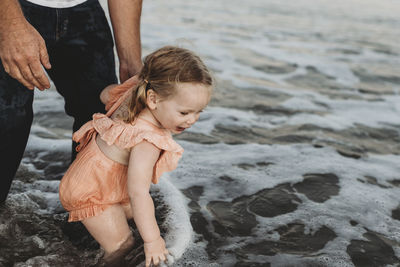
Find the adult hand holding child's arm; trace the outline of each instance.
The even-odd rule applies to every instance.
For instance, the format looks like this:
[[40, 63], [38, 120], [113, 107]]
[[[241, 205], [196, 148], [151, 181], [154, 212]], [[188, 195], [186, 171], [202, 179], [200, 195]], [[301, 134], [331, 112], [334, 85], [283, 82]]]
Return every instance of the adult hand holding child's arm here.
[[165, 242], [160, 235], [160, 231], [155, 216], [154, 203], [149, 193], [154, 166], [158, 159], [160, 154], [160, 149], [145, 140], [132, 148], [130, 155], [128, 171], [128, 188], [132, 209], [134, 221], [144, 241], [144, 245], [146, 261], [146, 266], [150, 266], [151, 262], [156, 265], [158, 265], [160, 261], [165, 261], [168, 252], [165, 246]]

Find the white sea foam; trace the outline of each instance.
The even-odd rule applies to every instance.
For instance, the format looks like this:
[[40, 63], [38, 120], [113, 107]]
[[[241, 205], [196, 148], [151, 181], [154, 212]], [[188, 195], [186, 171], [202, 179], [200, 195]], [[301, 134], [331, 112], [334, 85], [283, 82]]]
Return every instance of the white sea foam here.
[[168, 249], [170, 253], [175, 259], [179, 259], [189, 246], [192, 240], [193, 230], [190, 222], [189, 213], [187, 209], [187, 204], [183, 195], [169, 180], [166, 173], [160, 180], [159, 184], [154, 186], [159, 189], [165, 203], [168, 207], [168, 213], [164, 222], [164, 223], [168, 230], [165, 240]]
[[[310, 145], [236, 145], [232, 146], [223, 144], [211, 145], [203, 145], [181, 142], [186, 151], [180, 167], [171, 176], [171, 181], [181, 189], [188, 188], [195, 185], [204, 187], [204, 192], [198, 201], [206, 217], [209, 216], [206, 207], [209, 200], [230, 201], [240, 196], [253, 194], [264, 188], [271, 188], [279, 184], [288, 182], [292, 184], [303, 180], [302, 175], [306, 173], [335, 173], [339, 178], [340, 191], [338, 196], [334, 196], [324, 203], [316, 203], [301, 194], [297, 194], [302, 202], [294, 212], [270, 218], [256, 217], [260, 224], [255, 228], [254, 235], [250, 238], [243, 237], [240, 242], [249, 243], [263, 240], [268, 232], [280, 226], [295, 222], [305, 223], [306, 228], [314, 232], [324, 225], [335, 231], [338, 237], [331, 241], [323, 251], [334, 258], [349, 259], [345, 248], [352, 239], [364, 239], [362, 235], [368, 229], [379, 233], [398, 241], [400, 237], [400, 222], [391, 218], [391, 212], [400, 201], [398, 188], [384, 188], [361, 181], [367, 175], [377, 177], [378, 182], [383, 185], [398, 177], [400, 157], [392, 155], [385, 156], [381, 155], [356, 160], [342, 157], [332, 148], [315, 148]], [[240, 163], [252, 164], [255, 168], [244, 170], [234, 166]], [[280, 267], [282, 255], [268, 258]], [[255, 162], [269, 162], [273, 163], [266, 168], [256, 167]], [[233, 181], [227, 182], [217, 178], [225, 175], [231, 177]], [[229, 246], [239, 241], [227, 242], [227, 246], [219, 249], [230, 251]], [[350, 219], [359, 223], [356, 227], [349, 224]], [[288, 262], [293, 259], [287, 255], [283, 257]]]
[[381, 101], [376, 101], [370, 102], [358, 100], [330, 100], [324, 97], [316, 99], [319, 103], [323, 103], [329, 107], [329, 114], [324, 115], [304, 114], [304, 113], [292, 116], [286, 123], [295, 125], [306, 122], [321, 126], [340, 130], [354, 126], [356, 123], [372, 127], [380, 128], [386, 124], [400, 125], [399, 109], [398, 104], [400, 100], [400, 96], [387, 96]]
[[[188, 131], [210, 134], [217, 124], [226, 125], [231, 125], [250, 128], [256, 126], [267, 128], [276, 128], [285, 125], [293, 125], [312, 124], [324, 128], [328, 128], [336, 130], [342, 130], [353, 127], [360, 124], [374, 128], [388, 128], [392, 129], [400, 124], [400, 109], [399, 105], [400, 101], [400, 96], [395, 95], [391, 96], [386, 96], [380, 101], [369, 102], [364, 100], [332, 100], [324, 96], [316, 96], [309, 93], [303, 96], [297, 96], [289, 99], [280, 105], [286, 109], [301, 111], [292, 115], [279, 115], [279, 117], [272, 114], [270, 115], [256, 114], [252, 111], [234, 110], [236, 109], [217, 107], [209, 107], [198, 122]], [[320, 111], [321, 114], [308, 113], [308, 111]]]
[[29, 138], [27, 146], [27, 150], [35, 150], [44, 151], [41, 153], [49, 153], [49, 151], [69, 151], [71, 148], [71, 140], [67, 139], [52, 139], [42, 138], [32, 134]]
[[56, 92], [54, 85], [51, 81], [51, 88], [47, 90], [43, 91], [35, 91], [34, 101], [33, 105], [33, 109], [37, 112], [55, 112], [64, 111], [64, 100], [61, 95]]

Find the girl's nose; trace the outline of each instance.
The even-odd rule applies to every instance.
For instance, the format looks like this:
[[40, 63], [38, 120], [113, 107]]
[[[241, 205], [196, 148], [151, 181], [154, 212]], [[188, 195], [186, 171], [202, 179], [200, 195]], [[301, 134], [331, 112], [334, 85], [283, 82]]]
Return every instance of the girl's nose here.
[[187, 122], [190, 126], [191, 125], [195, 123], [197, 119], [197, 116], [194, 114], [193, 114], [188, 118]]

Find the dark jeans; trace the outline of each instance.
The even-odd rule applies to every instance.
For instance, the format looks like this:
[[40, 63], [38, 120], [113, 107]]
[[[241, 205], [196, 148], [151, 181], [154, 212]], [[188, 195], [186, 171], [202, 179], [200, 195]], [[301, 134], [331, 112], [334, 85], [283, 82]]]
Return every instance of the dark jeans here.
[[[39, 31], [46, 43], [52, 68], [48, 72], [55, 85], [57, 90], [65, 99], [65, 112], [74, 118], [73, 131], [77, 130], [86, 122], [90, 120], [93, 113], [98, 112], [104, 112], [104, 107], [99, 98], [101, 90], [111, 83], [116, 83], [115, 67], [112, 35], [103, 10], [97, 0], [90, 0], [74, 7], [58, 9], [45, 7], [33, 4], [24, 0], [19, 0], [26, 19]], [[27, 142], [33, 117], [32, 107], [33, 93], [7, 74], [0, 63], [0, 203], [4, 202], [8, 194], [12, 180], [21, 161]]]

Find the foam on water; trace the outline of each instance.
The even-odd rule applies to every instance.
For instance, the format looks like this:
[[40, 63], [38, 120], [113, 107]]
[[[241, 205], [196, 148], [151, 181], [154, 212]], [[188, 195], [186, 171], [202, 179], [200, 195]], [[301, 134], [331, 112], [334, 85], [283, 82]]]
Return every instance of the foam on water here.
[[[329, 76], [334, 77], [340, 84], [351, 86], [359, 81], [346, 64], [337, 60], [336, 56], [326, 52], [334, 48], [351, 48], [358, 50], [356, 45], [352, 46], [343, 44], [342, 40], [335, 40], [338, 24], [344, 20], [342, 16], [335, 17], [335, 13], [330, 11], [327, 17], [319, 15], [329, 10], [337, 10], [340, 5], [332, 4], [327, 2], [301, 1], [305, 3], [285, 3], [292, 13], [285, 15], [279, 13], [289, 13], [282, 9], [282, 3], [254, 1], [247, 1], [244, 10], [240, 4], [236, 6], [231, 3], [228, 13], [216, 3], [205, 1], [201, 4], [188, 4], [182, 5], [179, 1], [175, 1], [169, 5], [174, 8], [174, 14], [166, 17], [149, 16], [147, 27], [149, 33], [160, 32], [162, 36], [149, 36], [148, 40], [145, 32], [143, 40], [154, 48], [160, 45], [160, 40], [169, 43], [185, 38], [196, 44], [193, 48], [208, 58], [208, 63], [219, 72], [218, 76], [223, 79], [232, 80], [237, 86], [244, 86], [243, 81], [237, 78], [237, 74], [283, 82], [282, 77], [271, 75], [258, 71], [251, 67], [243, 65], [235, 60], [236, 56], [232, 48], [248, 49], [261, 55], [299, 65], [300, 69], [308, 66], [312, 66]], [[356, 15], [340, 9], [349, 18], [360, 21], [360, 25], [347, 32], [354, 34], [361, 32], [358, 28], [364, 25], [363, 19], [371, 15], [365, 10]], [[293, 35], [308, 34], [328, 33], [325, 38], [330, 40], [316, 40], [315, 36], [303, 41], [289, 37]], [[385, 5], [370, 4], [379, 9], [382, 15], [378, 19], [385, 19], [385, 14], [393, 17], [394, 14], [385, 0]], [[152, 3], [144, 7], [144, 15], [153, 14], [163, 8], [157, 3]], [[291, 32], [277, 39], [268, 38], [269, 34], [278, 33], [289, 28]], [[285, 23], [293, 21], [289, 27], [276, 28], [276, 24]], [[202, 11], [198, 13], [198, 9], [207, 11], [208, 16], [205, 22], [201, 17]], [[351, 55], [353, 60], [362, 59], [364, 55]], [[242, 34], [246, 32], [251, 32], [246, 38], [242, 38], [238, 33]], [[224, 49], [217, 44], [222, 40]], [[388, 55], [379, 54], [377, 56], [386, 58]], [[394, 31], [388, 31], [387, 34], [395, 35]], [[191, 23], [185, 23], [188, 16]], [[277, 12], [279, 20], [274, 18]], [[313, 19], [323, 23], [314, 23]], [[356, 1], [352, 1], [351, 5], [354, 5]], [[166, 19], [170, 24], [165, 24]], [[368, 7], [364, 3], [363, 8]], [[210, 5], [214, 8], [209, 10]]]
[[192, 240], [192, 236], [193, 232], [187, 208], [187, 204], [182, 194], [169, 180], [166, 176], [170, 175], [164, 175], [159, 184], [154, 186], [154, 187], [159, 189], [163, 197], [163, 200], [168, 207], [168, 213], [164, 223], [168, 230], [167, 234], [165, 238], [166, 244], [169, 251], [174, 257], [175, 259], [179, 259], [189, 246]]
[[49, 153], [49, 149], [51, 151], [67, 151], [71, 149], [71, 140], [65, 139], [52, 139], [42, 138], [38, 136], [34, 135], [30, 135], [27, 146], [27, 150], [43, 150], [42, 154], [43, 153]]
[[[176, 42], [184, 38], [193, 43], [189, 47], [206, 57], [206, 61], [218, 74], [218, 78], [231, 81], [235, 85], [241, 87], [250, 87], [255, 85], [243, 80], [242, 76], [258, 78], [273, 81], [279, 84], [287, 84], [286, 79], [292, 76], [306, 72], [305, 68], [311, 66], [322, 73], [332, 78], [338, 83], [347, 87], [356, 85], [360, 80], [351, 70], [352, 64], [343, 61], [343, 55], [331, 54], [332, 49], [344, 49], [359, 51], [359, 44], [353, 41], [343, 42], [344, 26], [349, 34], [362, 34], [366, 24], [373, 25], [370, 20], [384, 21], [396, 17], [394, 1], [385, 1], [378, 5], [370, 0], [368, 4], [356, 1], [344, 2], [340, 4], [304, 0], [299, 3], [287, 3], [251, 1], [246, 2], [247, 8], [230, 4], [229, 15], [226, 14], [222, 3], [182, 3], [176, 1], [170, 5], [174, 7], [174, 16], [166, 16], [170, 24], [165, 24], [165, 17], [149, 16], [146, 27], [148, 32], [154, 32], [155, 28], [163, 32], [166, 37], [144, 36], [144, 42], [154, 49], [163, 43]], [[380, 127], [384, 124], [399, 125], [398, 108], [394, 108], [399, 102], [397, 96], [382, 97], [380, 102], [330, 99], [318, 93], [313, 93], [313, 97], [309, 100], [310, 92], [297, 88], [293, 90], [278, 89], [296, 98], [291, 99], [282, 106], [287, 107], [296, 102], [296, 107], [308, 110], [319, 110], [323, 109], [318, 103], [326, 104], [330, 114], [326, 115], [319, 115], [303, 113], [288, 118], [283, 121], [292, 125], [304, 122], [339, 130], [351, 127], [357, 122], [372, 127]], [[271, 74], [260, 71], [237, 60], [237, 52], [241, 49], [248, 50], [256, 54], [299, 66], [295, 72], [288, 74]], [[388, 54], [379, 53], [366, 46], [359, 54], [346, 54], [346, 60], [359, 64], [367, 64], [372, 61], [384, 61], [398, 66], [400, 62]], [[378, 40], [389, 45], [393, 45], [391, 36], [395, 36], [396, 31], [381, 26], [380, 31], [385, 31], [386, 37]], [[166, 7], [160, 7], [156, 2], [144, 6], [144, 17]], [[300, 41], [298, 36], [309, 33], [327, 33], [320, 40], [315, 37]], [[349, 40], [372, 42], [373, 34], [369, 36], [348, 36]], [[291, 31], [291, 34], [284, 35], [279, 38], [271, 38], [265, 34], [280, 33], [284, 30]], [[212, 10], [207, 12], [208, 16], [207, 22], [201, 19], [202, 10], [208, 10], [207, 6], [213, 6]], [[354, 9], [360, 5], [363, 9], [355, 14], [342, 6], [349, 6]], [[246, 29], [253, 34], [248, 38], [241, 38], [237, 33], [244, 33]], [[289, 23], [284, 20], [304, 23], [292, 23], [290, 27], [276, 27], [281, 23]], [[202, 125], [195, 129], [208, 129], [201, 132], [210, 132], [211, 127]], [[187, 23], [184, 18], [192, 18], [191, 23]], [[206, 27], [215, 23], [217, 28]], [[313, 20], [320, 22], [311, 26]], [[399, 24], [398, 19], [390, 22]], [[336, 23], [343, 23], [342, 28]], [[228, 32], [221, 36], [221, 31]], [[272, 86], [267, 90], [275, 90]], [[353, 28], [346, 29], [352, 24]], [[356, 91], [351, 93], [359, 95]]]
[[[209, 135], [215, 127], [215, 125], [221, 124], [224, 125], [232, 125], [244, 127], [250, 127], [260, 121], [259, 117], [251, 111], [243, 111], [235, 109], [218, 107], [209, 107], [205, 109], [198, 122], [188, 129], [188, 132], [195, 132], [204, 134]], [[271, 125], [268, 122], [262, 125], [269, 126]]]
[[[309, 93], [302, 95], [297, 95], [283, 102], [279, 106], [292, 110], [301, 112], [291, 115], [281, 115], [278, 117], [274, 115], [270, 115], [256, 114], [252, 111], [246, 111], [220, 107], [210, 107], [205, 110], [200, 119], [189, 131], [210, 134], [216, 124], [246, 127], [258, 126], [268, 128], [276, 128], [285, 125], [293, 125], [312, 124], [324, 128], [328, 128], [336, 130], [343, 130], [360, 124], [375, 128], [385, 127], [395, 129], [400, 125], [400, 118], [398, 114], [400, 113], [400, 96], [396, 95], [382, 97], [379, 101], [351, 100], [332, 100], [325, 96]], [[323, 114], [318, 114], [308, 113], [319, 110]]]
[[42, 113], [51, 112], [64, 112], [64, 101], [61, 95], [56, 92], [54, 85], [51, 81], [51, 89], [53, 90], [47, 90], [43, 92], [39, 91], [35, 91], [35, 100], [33, 103], [33, 109], [37, 112], [44, 112]]
[[304, 113], [295, 115], [289, 118], [285, 123], [293, 125], [298, 125], [305, 122], [324, 127], [340, 130], [355, 126], [356, 123], [376, 128], [391, 124], [396, 125], [400, 125], [400, 121], [398, 105], [398, 101], [400, 101], [400, 96], [388, 96], [382, 101], [376, 101], [370, 102], [354, 100], [330, 100], [324, 97], [319, 97], [314, 100], [320, 103], [323, 103], [328, 106], [329, 114], [323, 115], [308, 114]]
[[[400, 201], [397, 188], [382, 188], [366, 183], [362, 183], [358, 180], [369, 174], [376, 177], [381, 185], [389, 185], [388, 181], [398, 178], [400, 156], [371, 156], [365, 159], [354, 160], [342, 157], [333, 148], [315, 148], [310, 145], [237, 145], [233, 146], [224, 144], [212, 145], [203, 145], [181, 142], [186, 152], [181, 165], [171, 176], [171, 181], [182, 189], [188, 188], [195, 185], [204, 187], [204, 192], [198, 202], [203, 210], [204, 214], [208, 214], [206, 207], [210, 200], [230, 201], [240, 196], [253, 194], [264, 188], [272, 188], [277, 185], [288, 182], [292, 184], [303, 180], [302, 174], [309, 173], [334, 173], [339, 177], [340, 193], [323, 203], [315, 203], [300, 193], [296, 194], [302, 201], [295, 211], [271, 218], [256, 217], [259, 224], [255, 229], [251, 238], [235, 238], [227, 241], [226, 247], [220, 247], [221, 250], [231, 251], [231, 245], [241, 243], [255, 243], [264, 239], [269, 232], [280, 226], [295, 222], [302, 222], [310, 232], [314, 232], [324, 225], [335, 231], [337, 237], [332, 241], [321, 251], [336, 263], [328, 266], [351, 266], [337, 263], [337, 258], [344, 259], [350, 259], [346, 252], [346, 247], [352, 239], [363, 240], [366, 228], [384, 235], [392, 240], [400, 241], [400, 222], [391, 218], [391, 212]], [[268, 169], [260, 168], [245, 170], [235, 167], [240, 163], [254, 164], [261, 161], [272, 162]], [[269, 261], [280, 266], [282, 255], [268, 257]], [[284, 255], [286, 262], [305, 262], [298, 259], [293, 261], [295, 256]], [[235, 181], [225, 182], [217, 178], [222, 176], [228, 176]], [[350, 220], [359, 222], [357, 226], [350, 226]]]

